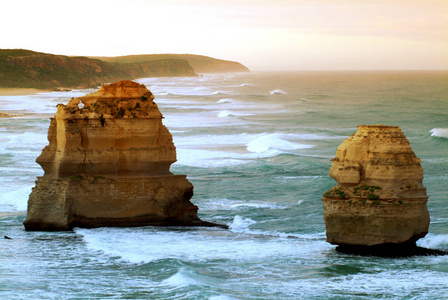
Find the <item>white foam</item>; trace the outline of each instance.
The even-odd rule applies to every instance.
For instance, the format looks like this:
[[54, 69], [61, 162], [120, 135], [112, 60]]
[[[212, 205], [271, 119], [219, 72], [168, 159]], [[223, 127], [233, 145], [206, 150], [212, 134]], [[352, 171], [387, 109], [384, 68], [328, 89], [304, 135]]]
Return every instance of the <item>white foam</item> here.
[[274, 89], [276, 90], [273, 90], [269, 92], [271, 96], [272, 95], [284, 95], [289, 94], [283, 90], [279, 89]]
[[216, 167], [233, 166], [243, 164], [248, 162], [237, 158], [228, 157], [228, 153], [220, 151], [213, 151], [197, 149], [183, 149], [177, 148], [177, 160], [176, 164], [203, 168], [210, 167]]
[[229, 126], [240, 125], [245, 124], [249, 124], [249, 121], [238, 118], [217, 118], [217, 111], [206, 111], [195, 111], [168, 113], [163, 113], [165, 118], [163, 121], [164, 125], [168, 127], [169, 129], [174, 128], [178, 130], [184, 130], [185, 128], [206, 127]]
[[[147, 263], [153, 261], [168, 259], [185, 260], [191, 262], [198, 262], [222, 259], [244, 261], [262, 260], [266, 259], [285, 258], [289, 259], [300, 256], [321, 256], [322, 252], [333, 247], [326, 245], [323, 236], [319, 236], [319, 240], [313, 239], [289, 239], [286, 233], [277, 236], [261, 231], [255, 235], [251, 235], [249, 227], [256, 221], [242, 217], [236, 217], [233, 222], [231, 231], [211, 228], [183, 229], [168, 229], [148, 227], [136, 228], [118, 228], [74, 229], [83, 238], [89, 251], [99, 251], [109, 256], [118, 258], [133, 263]], [[184, 280], [182, 278], [174, 277], [173, 283]]]
[[421, 239], [417, 242], [419, 246], [432, 249], [448, 250], [448, 234], [433, 234], [429, 233], [425, 238]]
[[242, 217], [237, 215], [238, 216], [235, 216], [233, 221], [231, 225], [229, 227], [231, 231], [236, 232], [247, 232], [248, 227], [256, 223], [257, 222], [249, 218]]
[[251, 152], [263, 152], [267, 151], [271, 149], [286, 150], [284, 151], [291, 150], [306, 149], [313, 148], [314, 145], [301, 144], [288, 141], [289, 140], [283, 139], [288, 136], [286, 135], [275, 133], [273, 134], [265, 134], [248, 143], [247, 146], [247, 150]]
[[56, 111], [56, 104], [61, 103], [67, 103], [70, 98], [82, 96], [86, 94], [88, 90], [75, 90], [68, 92], [52, 92], [40, 93], [31, 95], [9, 96], [2, 96], [2, 110], [15, 111], [34, 113], [43, 113], [54, 114]]
[[203, 200], [200, 205], [201, 210], [227, 210], [229, 211], [247, 209], [249, 208], [254, 209], [284, 209], [288, 207], [287, 205], [275, 203], [271, 203], [260, 201], [238, 200], [229, 199], [225, 198], [210, 198], [212, 199]]
[[220, 112], [217, 116], [217, 117], [221, 118], [230, 116], [232, 115], [230, 111], [226, 110], [224, 110]]
[[177, 287], [182, 287], [194, 285], [201, 285], [200, 283], [192, 278], [192, 276], [191, 272], [187, 272], [185, 268], [181, 268], [179, 271], [170, 277], [166, 279], [161, 282], [162, 285], [167, 285]]
[[10, 192], [4, 193], [0, 193], [0, 211], [4, 212], [17, 211], [26, 211], [27, 207], [27, 203], [29, 195], [32, 189], [32, 186], [27, 186]]
[[30, 148], [30, 147], [42, 149], [45, 145], [49, 144], [48, 143], [47, 137], [45, 132], [22, 132], [24, 133], [20, 133], [9, 135], [9, 138], [8, 147], [21, 147]]
[[219, 100], [218, 99], [217, 103], [232, 103], [233, 101], [233, 99], [229, 98], [224, 98]]
[[448, 128], [434, 128], [429, 132], [431, 132], [431, 136], [437, 137], [448, 138]]
[[230, 93], [223, 91], [216, 91], [210, 94], [211, 95], [231, 95]]
[[286, 152], [275, 149], [270, 149], [266, 151], [253, 153], [240, 153], [198, 149], [183, 149], [177, 148], [177, 160], [176, 164], [185, 165], [204, 168], [209, 167], [218, 167], [239, 165], [248, 163], [255, 159], [272, 157]]
[[240, 116], [244, 116], [253, 115], [251, 114], [243, 113], [228, 111], [230, 110], [222, 110], [216, 117], [223, 118], [231, 116], [239, 117]]
[[332, 298], [336, 295], [344, 295], [340, 298], [352, 299], [359, 295], [366, 296], [361, 298], [371, 299], [376, 298], [401, 299], [439, 299], [441, 296], [441, 289], [446, 289], [447, 283], [447, 278], [446, 273], [429, 270], [422, 268], [418, 270], [413, 269], [409, 270], [399, 268], [396, 270], [370, 270], [347, 275], [329, 276], [323, 280], [321, 276], [303, 277], [296, 280], [287, 280], [263, 282], [263, 287], [269, 290], [273, 293], [287, 291], [294, 293], [300, 292], [301, 295], [308, 295], [304, 298], [320, 298]]
[[209, 300], [234, 300], [237, 298], [233, 298], [225, 295], [220, 295], [216, 296], [213, 296], [209, 297]]
[[287, 140], [289, 139], [294, 140], [297, 136], [293, 134], [288, 134], [278, 133], [270, 134], [266, 133], [262, 134], [247, 134], [228, 135], [198, 135], [193, 139], [189, 136], [175, 136], [174, 141], [177, 151], [178, 164], [199, 167], [217, 167], [244, 164], [256, 159], [271, 157], [284, 153], [295, 154], [291, 151], [302, 149], [306, 149], [314, 147], [315, 145], [303, 144]]

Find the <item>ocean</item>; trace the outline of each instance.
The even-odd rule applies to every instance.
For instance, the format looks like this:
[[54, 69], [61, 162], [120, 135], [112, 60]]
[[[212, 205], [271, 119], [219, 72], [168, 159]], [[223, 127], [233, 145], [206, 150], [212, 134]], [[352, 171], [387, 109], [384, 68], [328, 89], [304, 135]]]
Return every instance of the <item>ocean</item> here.
[[44, 173], [35, 160], [48, 142], [46, 138], [50, 118], [56, 111], [56, 104], [93, 91], [49, 92], [25, 96], [0, 96], [0, 110], [22, 116], [0, 120], [0, 299], [207, 299], [216, 300], [239, 299], [448, 299], [448, 256], [393, 258], [364, 257], [338, 253], [333, 245], [326, 243], [321, 195], [337, 183], [328, 174], [337, 146], [362, 124], [399, 125], [422, 162], [431, 222], [428, 235], [418, 242], [419, 246], [448, 251], [448, 71], [353, 72], [261, 72], [207, 75], [185, 78], [145, 78], [137, 80], [151, 90], [173, 136], [178, 160], [170, 169], [176, 174], [186, 174], [195, 187], [192, 202], [198, 206], [200, 219], [229, 225], [230, 229], [161, 227], [76, 229], [71, 232], [26, 232], [23, 226], [28, 196], [37, 177]]

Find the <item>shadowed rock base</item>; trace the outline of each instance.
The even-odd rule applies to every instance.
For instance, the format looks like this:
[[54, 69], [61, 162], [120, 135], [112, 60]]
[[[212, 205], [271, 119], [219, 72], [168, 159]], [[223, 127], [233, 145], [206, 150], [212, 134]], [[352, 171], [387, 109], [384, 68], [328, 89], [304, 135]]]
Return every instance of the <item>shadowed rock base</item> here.
[[410, 257], [415, 256], [437, 256], [448, 255], [448, 252], [440, 250], [430, 249], [417, 246], [415, 243], [411, 243], [395, 244], [390, 243], [388, 244], [376, 245], [372, 246], [352, 245], [342, 245], [337, 247], [336, 251], [347, 254], [351, 254], [365, 256], [372, 256], [390, 258]]
[[24, 223], [26, 230], [43, 231], [70, 230], [76, 227], [88, 228], [105, 227], [165, 226], [199, 226], [228, 228], [227, 226], [203, 221], [198, 218], [197, 213], [198, 207], [189, 201], [193, 195], [193, 185], [187, 180], [185, 175], [172, 175], [137, 178], [110, 178], [98, 176], [79, 175], [69, 178], [38, 177], [37, 183], [30, 196], [28, 204], [28, 216]]

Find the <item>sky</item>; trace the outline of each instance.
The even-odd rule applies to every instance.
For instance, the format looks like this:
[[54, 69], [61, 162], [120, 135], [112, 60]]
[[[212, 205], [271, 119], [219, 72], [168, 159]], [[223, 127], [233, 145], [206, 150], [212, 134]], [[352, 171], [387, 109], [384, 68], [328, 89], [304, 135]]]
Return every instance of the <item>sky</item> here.
[[256, 71], [283, 70], [401, 70], [448, 69], [448, 0], [238, 0], [1, 0], [0, 23], [0, 49], [20, 48], [55, 54], [85, 56], [115, 56], [135, 54], [174, 53], [190, 53], [237, 61]]

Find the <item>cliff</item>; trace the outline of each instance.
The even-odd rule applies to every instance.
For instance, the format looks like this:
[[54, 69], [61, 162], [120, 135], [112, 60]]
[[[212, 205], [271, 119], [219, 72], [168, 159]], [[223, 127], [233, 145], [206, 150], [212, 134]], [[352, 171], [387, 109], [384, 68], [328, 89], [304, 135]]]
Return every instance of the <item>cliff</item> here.
[[427, 201], [426, 188], [422, 185], [423, 171], [420, 162], [412, 150], [408, 141], [400, 129], [396, 126], [372, 125], [361, 125], [355, 134], [346, 139], [338, 148], [330, 170], [330, 176], [336, 180], [338, 184], [323, 195], [324, 215], [328, 242], [345, 247], [352, 246], [402, 245], [415, 246], [415, 241], [427, 234], [429, 225], [429, 215], [426, 205]]
[[66, 105], [58, 104], [56, 116], [52, 118], [48, 134], [49, 145], [45, 147], [36, 161], [41, 165], [45, 172], [44, 176], [38, 178], [28, 200], [28, 214], [24, 224], [27, 230], [68, 230], [75, 227], [170, 225], [210, 226], [215, 224], [201, 221], [197, 216], [197, 207], [190, 202], [193, 192], [193, 186], [184, 175], [173, 175], [168, 168], [176, 161], [176, 151], [170, 132], [162, 123], [163, 117], [154, 101], [154, 96], [145, 86], [131, 81], [121, 81], [110, 85], [104, 85], [98, 91], [79, 98], [73, 98]]
[[119, 80], [146, 77], [183, 76], [196, 76], [193, 69], [186, 60], [176, 59], [171, 59], [155, 60], [139, 63], [127, 64], [111, 63], [96, 59], [84, 57], [72, 57], [60, 55], [56, 55], [18, 49], [0, 49], [0, 87], [33, 88], [87, 88], [96, 87], [105, 82], [113, 82]]
[[232, 61], [217, 59], [210, 57], [198, 55], [186, 54], [150, 54], [148, 55], [135, 55], [112, 57], [93, 57], [107, 62], [124, 63], [140, 63], [152, 61], [156, 60], [177, 59], [186, 60], [193, 68], [196, 73], [214, 73], [237, 72], [249, 72], [249, 69], [240, 63]]

